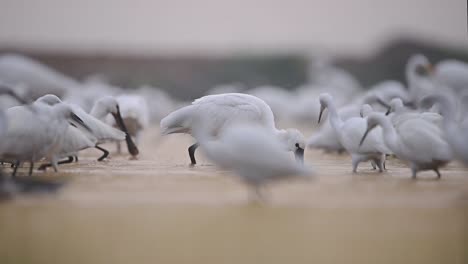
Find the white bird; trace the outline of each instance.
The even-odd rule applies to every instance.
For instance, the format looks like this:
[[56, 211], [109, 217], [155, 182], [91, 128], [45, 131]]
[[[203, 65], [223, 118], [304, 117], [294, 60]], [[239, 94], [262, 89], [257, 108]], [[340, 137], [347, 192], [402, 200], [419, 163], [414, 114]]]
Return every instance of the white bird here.
[[[138, 147], [143, 130], [148, 126], [149, 120], [149, 112], [148, 107], [146, 101], [143, 97], [139, 95], [127, 94], [123, 94], [115, 97], [116, 102], [119, 107], [121, 116], [127, 130], [129, 134], [134, 140], [135, 143]], [[115, 127], [118, 127], [114, 119], [109, 115], [107, 115], [107, 122]], [[118, 153], [121, 153], [120, 141], [118, 141], [117, 144]]]
[[[342, 98], [339, 90], [334, 94], [331, 94], [334, 99], [335, 106], [339, 107], [338, 112], [342, 120], [345, 121], [353, 117], [359, 117], [362, 104], [370, 104], [379, 109], [385, 110], [389, 107], [387, 102], [396, 97], [405, 99], [406, 104], [411, 104], [408, 93], [404, 87], [400, 82], [390, 80], [381, 82], [373, 86], [366, 92], [357, 97], [349, 104], [349, 96]], [[345, 149], [340, 142], [337, 135], [331, 126], [328, 119], [324, 124], [320, 126], [319, 130], [312, 135], [309, 139], [307, 145], [309, 148], [322, 149], [328, 152], [343, 152]], [[341, 99], [338, 101], [348, 101], [347, 105], [340, 107], [338, 106], [343, 104], [336, 100], [335, 94]], [[316, 104], [317, 114], [319, 109], [320, 105], [316, 98], [317, 103], [314, 103], [314, 109]], [[317, 91], [321, 94], [324, 92]]]
[[[124, 122], [120, 111], [120, 107], [116, 99], [110, 95], [97, 100], [89, 115], [80, 109], [77, 113], [90, 127], [99, 144], [107, 142], [119, 142], [125, 139], [129, 153], [134, 157], [138, 155], [139, 151], [132, 139]], [[117, 125], [122, 130], [120, 131], [106, 124], [106, 117], [110, 114], [113, 116]], [[102, 160], [108, 156], [109, 152], [101, 147], [96, 147], [105, 153], [97, 160]]]
[[0, 149], [0, 159], [15, 162], [15, 166], [14, 175], [20, 162], [31, 162], [29, 175], [32, 173], [33, 163], [45, 157], [52, 162], [55, 171], [57, 171], [57, 151], [60, 147], [69, 125], [69, 120], [73, 120], [85, 128], [86, 126], [80, 118], [74, 114], [71, 108], [65, 104], [61, 104], [50, 106], [36, 101], [32, 106], [18, 106], [10, 108], [6, 111], [7, 125], [7, 131], [2, 138]]
[[[68, 160], [62, 161], [58, 161], [57, 164], [64, 164], [73, 162], [73, 159], [79, 160], [77, 156], [79, 151], [96, 146], [97, 140], [89, 131], [89, 127], [88, 126], [78, 128], [79, 124], [75, 124], [71, 122], [63, 137], [62, 142], [54, 154], [60, 158], [68, 158]], [[44, 104], [49, 106], [53, 106], [59, 104], [64, 104], [57, 96], [50, 94], [41, 97], [36, 100], [34, 104]], [[45, 163], [41, 165], [38, 169], [43, 170], [53, 165]]]
[[353, 171], [355, 173], [360, 162], [372, 160], [376, 165], [381, 173], [384, 169], [385, 155], [391, 152], [390, 151], [383, 142], [381, 131], [372, 131], [366, 144], [360, 144], [360, 140], [366, 131], [366, 119], [359, 117], [354, 117], [344, 121], [341, 119], [333, 102], [333, 98], [328, 94], [325, 93], [320, 95], [319, 99], [321, 106], [319, 117], [319, 123], [324, 109], [329, 109], [329, 113], [328, 117], [331, 124], [339, 138], [340, 142], [349, 154], [351, 154]]
[[436, 91], [436, 87], [434, 81], [430, 78], [433, 73], [433, 66], [425, 56], [420, 54], [417, 54], [410, 57], [407, 63], [405, 71], [410, 98], [413, 102], [419, 102], [424, 96], [432, 94]]
[[468, 122], [458, 122], [456, 119], [456, 110], [454, 105], [448, 96], [441, 94], [436, 94], [425, 97], [421, 102], [421, 106], [426, 107], [436, 104], [438, 104], [441, 112], [443, 116], [443, 128], [447, 142], [449, 143], [457, 159], [458, 159], [466, 165], [468, 165]]
[[440, 173], [438, 169], [449, 162], [452, 158], [452, 152], [449, 145], [440, 134], [439, 128], [435, 125], [422, 119], [410, 119], [404, 122], [396, 128], [392, 124], [389, 118], [386, 116], [375, 114], [371, 114], [367, 119], [367, 129], [361, 140], [361, 144], [365, 143], [367, 136], [379, 125], [383, 130], [383, 135], [386, 146], [400, 159], [408, 161], [410, 164], [413, 178], [415, 178], [418, 171], [427, 170], [434, 170], [440, 179]]
[[1, 56], [0, 57], [0, 79], [10, 84], [15, 85], [20, 84], [24, 85], [24, 90], [22, 96], [29, 99], [34, 100], [45, 94], [55, 94], [62, 97], [71, 87], [80, 87], [79, 83], [71, 78], [39, 62], [27, 57], [17, 54], [6, 54]]
[[[327, 152], [336, 152], [341, 153], [346, 151], [339, 139], [339, 137], [332, 126], [329, 119], [327, 119], [317, 132], [313, 133], [307, 142], [307, 147], [314, 149], [321, 149]], [[360, 112], [359, 108], [354, 105], [349, 105], [339, 109], [338, 113], [342, 120], [345, 121], [353, 117], [358, 117]]]
[[[71, 163], [74, 161], [78, 162], [78, 152], [90, 148], [95, 148], [97, 143], [97, 139], [90, 133], [85, 132], [76, 127], [72, 122], [66, 132], [61, 145], [57, 150], [56, 154], [60, 160], [62, 158], [67, 158], [66, 160], [58, 161], [57, 164], [64, 164]], [[53, 165], [50, 163], [43, 163], [37, 170], [44, 170]]]
[[[86, 113], [81, 107], [72, 104], [68, 104], [73, 110], [76, 115], [89, 127], [89, 131], [82, 131], [87, 139], [86, 141], [83, 137], [77, 138], [76, 134], [70, 134], [67, 140], [69, 140], [68, 144], [62, 152], [65, 153], [74, 151], [69, 151], [73, 146], [77, 147], [77, 152], [81, 146], [84, 147], [89, 145], [89, 141], [95, 142], [94, 147], [104, 153], [97, 161], [101, 161], [109, 155], [110, 152], [98, 145], [108, 142], [113, 142], [127, 140], [127, 144], [132, 151], [136, 155], [138, 154], [138, 150], [126, 131], [125, 125], [121, 126], [123, 131], [114, 128], [102, 121], [110, 112], [115, 118], [119, 124], [123, 124], [122, 120], [117, 102], [114, 98], [109, 96], [101, 99], [96, 102], [90, 114]], [[48, 105], [53, 105], [63, 103], [56, 95], [45, 95], [37, 100]]]
[[394, 126], [397, 127], [402, 123], [410, 119], [422, 119], [426, 121], [430, 122], [442, 128], [442, 122], [443, 118], [440, 114], [431, 112], [422, 112], [414, 111], [405, 107], [401, 99], [399, 98], [395, 98], [390, 101], [389, 108], [386, 114], [389, 115], [391, 121]]
[[408, 91], [403, 85], [403, 84], [397, 81], [391, 80], [386, 80], [388, 81], [383, 81], [371, 87], [363, 96], [362, 103], [372, 104], [377, 103], [381, 104], [386, 107], [390, 100], [394, 98], [401, 98], [406, 104], [410, 104], [411, 100], [409, 96]]
[[[303, 135], [297, 129], [279, 130], [275, 127], [274, 116], [269, 106], [262, 100], [254, 96], [244, 94], [233, 93], [229, 94], [211, 95], [197, 99], [190, 105], [177, 110], [171, 113], [160, 122], [161, 132], [164, 135], [175, 133], [185, 133], [192, 134], [192, 129], [198, 116], [200, 116], [206, 119], [206, 128], [210, 135], [215, 136], [219, 134], [224, 128], [234, 123], [245, 122], [256, 124], [265, 128], [272, 132], [282, 144], [285, 150], [294, 152], [296, 158], [299, 162], [303, 162], [305, 142]], [[195, 143], [188, 150], [192, 165], [196, 164], [194, 153], [199, 144]]]
[[206, 156], [218, 166], [224, 169], [232, 170], [251, 189], [258, 199], [263, 199], [261, 187], [269, 182], [289, 178], [295, 176], [307, 176], [311, 175], [311, 171], [302, 165], [297, 163], [290, 159], [284, 150], [284, 146], [277, 139], [275, 134], [264, 126], [241, 124], [234, 123], [220, 133], [216, 138], [212, 138], [208, 126], [202, 125], [206, 122], [197, 122], [194, 126], [194, 135]]

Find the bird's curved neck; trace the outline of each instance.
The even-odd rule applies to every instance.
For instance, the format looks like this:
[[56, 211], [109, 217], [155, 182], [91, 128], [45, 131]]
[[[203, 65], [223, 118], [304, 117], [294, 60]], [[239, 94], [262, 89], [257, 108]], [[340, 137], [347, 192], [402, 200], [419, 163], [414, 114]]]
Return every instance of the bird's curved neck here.
[[339, 115], [338, 111], [334, 103], [333, 102], [329, 102], [327, 107], [329, 112], [329, 120], [333, 128], [337, 131], [339, 131], [344, 123]]
[[381, 128], [382, 126], [383, 136], [385, 143], [391, 150], [398, 149], [398, 145], [400, 145], [400, 139], [396, 130], [388, 118], [381, 120], [380, 124]]

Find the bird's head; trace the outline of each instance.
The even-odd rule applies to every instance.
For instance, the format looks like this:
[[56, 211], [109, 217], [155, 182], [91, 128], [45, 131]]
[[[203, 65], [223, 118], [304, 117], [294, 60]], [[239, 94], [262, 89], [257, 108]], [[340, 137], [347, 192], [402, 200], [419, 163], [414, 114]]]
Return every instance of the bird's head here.
[[305, 138], [304, 136], [299, 130], [290, 128], [291, 129], [281, 130], [280, 131], [278, 135], [280, 140], [288, 151], [293, 151], [296, 159], [299, 163], [303, 163], [304, 161], [304, 152], [306, 144]]
[[372, 113], [374, 112], [372, 106], [368, 104], [363, 104], [361, 107], [360, 111], [360, 115], [363, 119], [364, 118], [368, 116]]
[[431, 75], [435, 72], [434, 71], [433, 67], [429, 60], [424, 55], [420, 54], [416, 54], [416, 55], [411, 56], [408, 62], [407, 66], [407, 70], [408, 70], [413, 73], [414, 73], [418, 76], [422, 77], [426, 77]]
[[401, 98], [393, 98], [390, 102], [389, 106], [387, 110], [386, 115], [388, 115], [393, 112], [398, 111], [398, 110], [403, 108], [404, 106], [404, 104]]
[[323, 112], [332, 102], [333, 101], [333, 97], [330, 94], [326, 93], [321, 93], [319, 97], [320, 107], [320, 111], [319, 116], [318, 123], [320, 123]]
[[367, 117], [367, 128], [360, 141], [360, 146], [363, 144], [368, 134], [376, 127], [381, 124], [381, 118], [382, 120], [383, 116], [381, 116], [376, 113], [372, 114]]

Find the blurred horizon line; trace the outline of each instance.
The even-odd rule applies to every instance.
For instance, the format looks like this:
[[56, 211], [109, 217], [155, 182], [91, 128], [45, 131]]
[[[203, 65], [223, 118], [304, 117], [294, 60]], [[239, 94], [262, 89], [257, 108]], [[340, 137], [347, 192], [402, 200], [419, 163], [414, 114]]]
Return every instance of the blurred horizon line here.
[[390, 37], [385, 41], [383, 41], [372, 50], [367, 52], [355, 52], [348, 50], [331, 50], [319, 47], [273, 48], [258, 49], [246, 48], [227, 49], [223, 50], [219, 49], [210, 49], [198, 47], [191, 50], [186, 47], [158, 48], [148, 48], [123, 46], [112, 45], [105, 47], [98, 47], [90, 45], [79, 48], [73, 47], [68, 48], [63, 45], [59, 47], [53, 47], [47, 44], [41, 45], [36, 43], [28, 45], [0, 43], [0, 53], [14, 53], [56, 55], [65, 55], [89, 57], [109, 57], [132, 58], [144, 59], [144, 57], [173, 58], [208, 58], [245, 57], [261, 57], [284, 56], [302, 56], [306, 58], [322, 57], [329, 58], [343, 57], [352, 58], [370, 58], [396, 43], [405, 42], [415, 43], [419, 45], [436, 47], [442, 49], [454, 50], [460, 53], [468, 54], [468, 36], [466, 45], [458, 45], [443, 43], [427, 36], [425, 37], [406, 34], [400, 34], [397, 36]]

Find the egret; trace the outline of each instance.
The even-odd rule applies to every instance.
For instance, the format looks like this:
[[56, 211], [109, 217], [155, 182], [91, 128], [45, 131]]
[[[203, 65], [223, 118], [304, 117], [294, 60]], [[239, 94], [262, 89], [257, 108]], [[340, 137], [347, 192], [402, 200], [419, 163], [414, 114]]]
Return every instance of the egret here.
[[390, 153], [390, 151], [383, 142], [380, 130], [373, 131], [369, 136], [369, 140], [364, 144], [359, 145], [359, 140], [364, 134], [366, 130], [366, 119], [359, 117], [354, 117], [344, 121], [341, 119], [333, 102], [333, 98], [328, 94], [325, 93], [320, 95], [319, 99], [321, 106], [319, 117], [319, 123], [322, 115], [325, 109], [329, 110], [328, 118], [338, 137], [341, 143], [348, 153], [351, 154], [353, 171], [355, 173], [360, 162], [372, 160], [378, 167], [381, 173], [384, 169], [385, 155]]
[[389, 118], [386, 116], [375, 114], [371, 114], [367, 119], [367, 128], [359, 143], [362, 145], [368, 140], [366, 139], [379, 125], [383, 130], [383, 137], [386, 145], [397, 157], [410, 163], [413, 178], [416, 178], [417, 171], [428, 170], [434, 170], [438, 178], [442, 177], [439, 171], [440, 167], [448, 163], [452, 158], [452, 152], [450, 147], [439, 132], [440, 129], [435, 125], [422, 119], [415, 118], [407, 120], [402, 123], [396, 129], [392, 124]]

